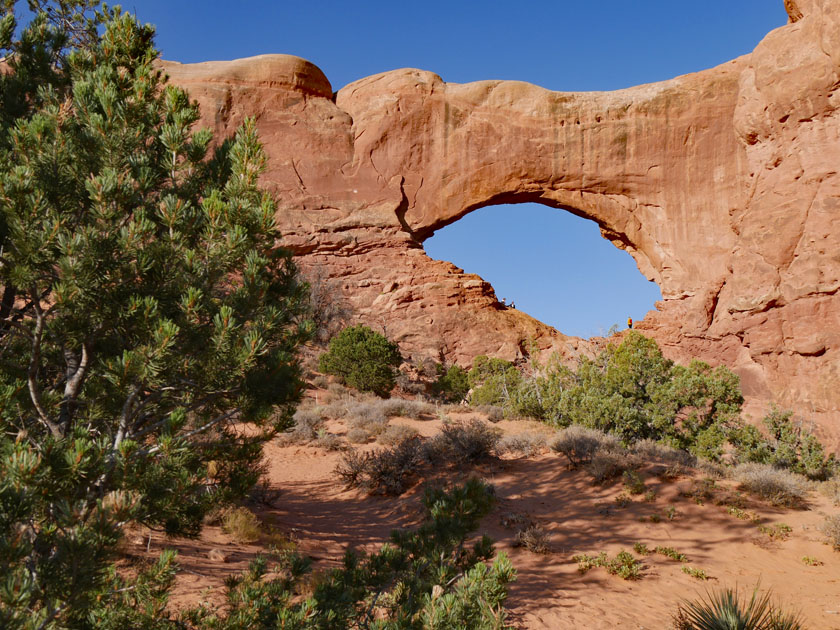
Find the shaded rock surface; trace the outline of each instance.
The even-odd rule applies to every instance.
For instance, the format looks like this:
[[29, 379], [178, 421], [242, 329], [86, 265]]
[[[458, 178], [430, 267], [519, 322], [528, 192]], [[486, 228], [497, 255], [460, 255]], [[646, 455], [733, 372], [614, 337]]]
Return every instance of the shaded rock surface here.
[[290, 55], [267, 55], [235, 61], [194, 64], [163, 63], [174, 82], [188, 88], [201, 105], [204, 124], [230, 135], [246, 116], [255, 116], [270, 161], [263, 181], [277, 195], [283, 242], [298, 254], [301, 267], [316, 267], [340, 284], [361, 321], [385, 332], [409, 353], [467, 363], [479, 352], [514, 359], [532, 348], [561, 351], [567, 357], [592, 351], [597, 342], [568, 337], [521, 312], [501, 306], [488, 282], [426, 255], [421, 244], [438, 229], [485, 205], [536, 201], [596, 221], [603, 236], [632, 255], [642, 273], [661, 287], [663, 299], [637, 327], [658, 340], [668, 356], [683, 361], [695, 356], [737, 370], [751, 402], [775, 401], [815, 420], [829, 440], [840, 438], [840, 117], [840, 4], [829, 0], [785, 0], [791, 23], [769, 33], [752, 53], [709, 70], [615, 92], [563, 93], [509, 80], [448, 85], [432, 72], [406, 68], [361, 79], [333, 93], [329, 81], [315, 65]]

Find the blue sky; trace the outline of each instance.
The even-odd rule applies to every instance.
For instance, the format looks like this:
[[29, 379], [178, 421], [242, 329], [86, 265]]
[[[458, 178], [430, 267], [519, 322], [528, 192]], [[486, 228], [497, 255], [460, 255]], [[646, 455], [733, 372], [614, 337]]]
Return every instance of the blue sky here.
[[[122, 6], [158, 28], [157, 44], [165, 59], [188, 62], [237, 58], [266, 53], [288, 53], [309, 59], [323, 70], [336, 90], [358, 78], [397, 68], [412, 67], [433, 71], [450, 83], [487, 79], [516, 79], [557, 90], [611, 90], [664, 79], [714, 66], [751, 51], [767, 32], [787, 22], [782, 0], [635, 0], [565, 1], [477, 2], [331, 1], [241, 0], [139, 0]], [[425, 243], [430, 255], [453, 263], [492, 282], [499, 296], [516, 302], [517, 307], [571, 335], [592, 336], [629, 317], [640, 320], [659, 297], [659, 289], [641, 275], [630, 256], [600, 238], [595, 224], [563, 212], [532, 204], [483, 208], [444, 229]]]

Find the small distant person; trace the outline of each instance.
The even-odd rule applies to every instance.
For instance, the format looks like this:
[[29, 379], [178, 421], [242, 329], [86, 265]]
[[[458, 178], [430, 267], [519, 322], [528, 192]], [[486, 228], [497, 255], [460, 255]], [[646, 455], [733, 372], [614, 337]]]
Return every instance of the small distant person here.
[[510, 308], [515, 309], [516, 307], [515, 308], [515, 303], [512, 301], [510, 305]]
[[506, 307], [507, 307], [506, 300], [507, 299], [503, 297], [501, 300], [502, 305]]
[[628, 317], [627, 322], [628, 329], [632, 329], [633, 327], [633, 322], [632, 318]]

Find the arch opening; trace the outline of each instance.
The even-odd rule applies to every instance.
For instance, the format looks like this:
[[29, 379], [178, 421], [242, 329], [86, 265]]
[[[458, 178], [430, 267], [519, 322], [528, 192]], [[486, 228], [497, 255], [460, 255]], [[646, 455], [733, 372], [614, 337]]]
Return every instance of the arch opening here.
[[437, 231], [423, 242], [426, 253], [434, 259], [449, 261], [469, 273], [477, 274], [493, 286], [498, 298], [565, 334], [585, 338], [605, 335], [613, 326], [624, 327], [628, 317], [640, 321], [662, 296], [658, 285], [643, 276], [632, 256], [601, 236], [598, 224], [571, 211], [560, 210], [538, 203], [524, 203], [487, 205], [467, 214]]

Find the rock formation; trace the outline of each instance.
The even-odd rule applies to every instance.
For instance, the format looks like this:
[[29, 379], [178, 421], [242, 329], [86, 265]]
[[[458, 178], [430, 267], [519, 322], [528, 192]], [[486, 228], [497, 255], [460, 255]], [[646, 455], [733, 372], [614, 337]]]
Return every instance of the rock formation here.
[[638, 327], [658, 340], [668, 355], [680, 360], [695, 356], [732, 367], [741, 375], [745, 393], [754, 400], [774, 400], [816, 420], [829, 439], [840, 438], [840, 116], [840, 4], [832, 0], [785, 0], [791, 23], [769, 33], [752, 53], [709, 70], [616, 92], [562, 93], [508, 80], [447, 85], [435, 73], [407, 68], [362, 79], [334, 93], [326, 76], [310, 62], [284, 55], [186, 65], [166, 62], [166, 72], [200, 101], [204, 122], [221, 134], [230, 134], [245, 116], [255, 116], [270, 159], [264, 181], [277, 195], [283, 242], [297, 253], [302, 267], [317, 267], [340, 282], [361, 321], [385, 331], [409, 353], [467, 362], [478, 352], [513, 358], [535, 341], [541, 350], [556, 349], [569, 356], [587, 349], [588, 342], [566, 336], [520, 312], [502, 307], [488, 283], [449, 264], [426, 257], [421, 243], [436, 230], [485, 205], [537, 201], [596, 221], [604, 237], [633, 256], [643, 274], [661, 287], [663, 299]]

